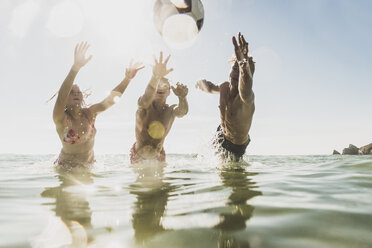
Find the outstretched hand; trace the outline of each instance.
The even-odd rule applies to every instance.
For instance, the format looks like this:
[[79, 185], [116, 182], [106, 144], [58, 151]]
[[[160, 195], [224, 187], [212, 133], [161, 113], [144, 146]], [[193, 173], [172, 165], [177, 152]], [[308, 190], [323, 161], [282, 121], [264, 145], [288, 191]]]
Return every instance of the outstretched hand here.
[[168, 60], [169, 62], [170, 54], [164, 61], [163, 63], [162, 59], [163, 61], [163, 54], [161, 51], [160, 54], [159, 61], [154, 57], [155, 64], [153, 66], [153, 75], [156, 77], [161, 78], [165, 76], [172, 71], [173, 71], [173, 68], [167, 69], [166, 67]]
[[176, 85], [176, 88], [172, 86], [171, 87], [172, 90], [175, 95], [182, 98], [186, 97], [188, 93], [188, 89], [186, 85], [180, 84], [179, 81]]
[[80, 68], [84, 66], [91, 60], [92, 56], [91, 54], [87, 59], [86, 57], [86, 53], [87, 49], [91, 46], [86, 42], [81, 42], [76, 45], [74, 55], [74, 63], [73, 67], [75, 70], [79, 70]]
[[127, 68], [125, 72], [125, 76], [129, 79], [133, 79], [136, 75], [136, 73], [140, 70], [144, 68], [144, 67], [141, 62], [135, 62], [134, 65], [132, 59], [131, 61], [128, 68]]
[[235, 54], [236, 57], [238, 62], [243, 60], [244, 59], [248, 60], [248, 44], [245, 40], [243, 35], [239, 32], [237, 37], [239, 42], [239, 46], [236, 39], [235, 36], [232, 37], [232, 41], [234, 46]]
[[210, 87], [208, 85], [206, 80], [204, 79], [202, 80], [198, 80], [195, 85], [195, 88], [198, 89], [205, 91], [208, 91]]

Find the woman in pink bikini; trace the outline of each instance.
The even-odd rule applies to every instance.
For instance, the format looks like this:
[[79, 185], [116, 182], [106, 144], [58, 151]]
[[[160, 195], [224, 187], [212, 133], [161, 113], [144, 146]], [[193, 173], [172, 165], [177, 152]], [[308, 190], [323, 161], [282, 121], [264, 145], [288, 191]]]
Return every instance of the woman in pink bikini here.
[[125, 77], [120, 84], [113, 89], [109, 96], [105, 98], [102, 102], [92, 105], [86, 108], [82, 106], [83, 100], [83, 95], [78, 85], [73, 84], [75, 78], [80, 69], [89, 62], [92, 56], [86, 57], [86, 52], [90, 45], [85, 41], [75, 46], [74, 60], [74, 64], [60, 88], [53, 112], [53, 119], [56, 126], [56, 129], [62, 143], [62, 149], [58, 158], [56, 164], [62, 166], [74, 167], [79, 166], [86, 166], [91, 164], [95, 161], [93, 148], [96, 131], [94, 124], [97, 114], [104, 111], [115, 104], [116, 99], [122, 95], [129, 83], [135, 76], [138, 71], [144, 68], [140, 63], [130, 64], [125, 73]]

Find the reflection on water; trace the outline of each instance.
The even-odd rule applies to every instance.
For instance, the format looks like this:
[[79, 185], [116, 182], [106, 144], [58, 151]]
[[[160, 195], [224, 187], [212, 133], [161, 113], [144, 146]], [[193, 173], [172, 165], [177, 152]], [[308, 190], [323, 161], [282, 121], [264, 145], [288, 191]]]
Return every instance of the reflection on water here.
[[258, 173], [250, 173], [245, 170], [244, 165], [240, 165], [232, 167], [226, 166], [222, 167], [220, 174], [221, 179], [224, 186], [233, 189], [228, 199], [227, 204], [231, 209], [233, 211], [230, 213], [224, 213], [220, 215], [221, 219], [220, 223], [214, 227], [216, 228], [228, 231], [244, 229], [246, 225], [245, 226], [245, 222], [252, 216], [253, 208], [252, 206], [247, 204], [246, 201], [262, 193], [253, 189], [258, 187], [255, 184], [249, 177], [254, 175]]
[[251, 156], [250, 165], [232, 164], [222, 166], [210, 161], [205, 162], [188, 155], [169, 155], [167, 165], [131, 165], [122, 163], [130, 158], [120, 155], [112, 155], [98, 158], [105, 166], [93, 168], [94, 174], [84, 171], [77, 173], [54, 172], [50, 167], [51, 156], [0, 155], [0, 247], [91, 247], [126, 248], [139, 247], [143, 248], [184, 247], [218, 248], [250, 247], [254, 248], [289, 247], [311, 248], [316, 247], [338, 248], [361, 247], [371, 247], [372, 200], [370, 196], [372, 176], [372, 156], [363, 157], [337, 156]]
[[244, 240], [239, 240], [229, 234], [234, 231], [244, 230], [246, 226], [246, 222], [252, 215], [254, 207], [248, 204], [247, 201], [255, 196], [262, 195], [261, 191], [253, 190], [257, 187], [250, 177], [257, 174], [248, 172], [245, 170], [246, 164], [240, 163], [231, 163], [223, 166], [220, 171], [220, 177], [224, 186], [232, 189], [232, 191], [227, 201], [226, 206], [231, 212], [225, 212], [220, 214], [220, 222], [213, 227], [220, 230], [218, 241], [218, 247], [228, 248], [249, 247], [248, 241]]
[[[70, 243], [72, 247], [86, 247], [94, 238], [88, 233], [92, 226], [91, 221], [92, 212], [90, 209], [85, 193], [86, 187], [93, 184], [92, 174], [88, 171], [70, 172], [62, 172], [58, 172], [58, 178], [60, 182], [59, 186], [51, 188], [46, 188], [41, 194], [42, 197], [55, 198], [55, 203], [51, 204], [56, 206], [53, 209], [55, 215], [59, 217], [67, 229], [70, 234], [66, 240], [61, 240], [58, 242], [66, 243]], [[56, 237], [60, 240], [63, 235], [56, 233]], [[56, 240], [50, 240], [55, 245]], [[54, 230], [58, 232], [59, 228]], [[48, 230], [48, 231], [50, 235], [50, 230]]]
[[164, 174], [163, 170], [165, 165], [161, 163], [157, 164], [144, 164], [140, 163], [132, 166], [137, 175], [136, 182], [130, 186], [130, 193], [136, 196], [136, 200], [133, 209], [132, 221], [136, 242], [142, 243], [159, 233], [163, 232], [165, 230], [162, 225], [162, 221], [166, 208], [169, 195], [172, 189], [171, 184], [163, 181]]
[[[170, 194], [173, 201], [184, 201], [181, 199], [186, 195], [178, 194], [183, 188], [191, 186], [196, 188], [194, 192], [187, 192], [188, 195], [193, 194], [198, 197], [199, 186], [185, 179], [182, 174], [178, 174], [180, 178], [176, 176], [166, 176], [164, 181], [164, 167], [159, 165], [156, 167], [145, 165], [134, 168], [137, 175], [136, 183], [131, 186], [131, 194], [136, 195], [136, 200], [134, 204], [133, 217], [132, 221], [137, 243], [147, 247], [155, 248], [159, 247], [201, 247], [238, 248], [249, 247], [248, 240], [235, 235], [240, 231], [244, 232], [246, 227], [246, 223], [252, 215], [254, 208], [246, 202], [254, 197], [263, 194], [257, 188], [256, 184], [251, 178], [256, 173], [246, 172], [247, 165], [240, 163], [235, 163], [226, 165], [219, 169], [218, 173], [223, 186], [219, 188], [219, 192], [224, 194], [228, 188], [231, 192], [225, 197], [225, 206], [217, 205], [215, 207], [197, 210], [213, 216], [219, 213], [220, 219], [215, 225], [200, 227], [181, 228], [184, 215], [192, 216], [195, 210], [186, 208], [181, 213], [176, 210], [172, 216], [167, 216], [166, 210]], [[162, 221], [166, 217], [170, 217], [172, 225], [164, 228]], [[212, 185], [206, 190], [212, 190]], [[172, 205], [177, 207], [180, 205]]]

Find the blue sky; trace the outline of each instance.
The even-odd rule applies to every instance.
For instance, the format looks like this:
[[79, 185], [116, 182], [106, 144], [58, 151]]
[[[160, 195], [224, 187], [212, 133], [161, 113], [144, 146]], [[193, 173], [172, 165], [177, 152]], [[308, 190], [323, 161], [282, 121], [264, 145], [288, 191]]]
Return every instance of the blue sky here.
[[[80, 72], [76, 81], [81, 87], [91, 89], [92, 94], [87, 101], [92, 104], [100, 100], [123, 79], [125, 68], [132, 57], [144, 62], [146, 67], [131, 83], [119, 103], [97, 118], [96, 153], [127, 153], [134, 141], [134, 124], [137, 99], [143, 92], [151, 75], [152, 56], [161, 50], [171, 55], [170, 64], [175, 70], [169, 76], [174, 83], [178, 81], [189, 86], [190, 113], [185, 117], [176, 121], [165, 142], [165, 151], [172, 153], [195, 153], [205, 148], [219, 123], [218, 96], [204, 94], [194, 89], [195, 80], [205, 78], [218, 84], [227, 80], [230, 68], [228, 61], [233, 53], [231, 37], [241, 31], [249, 42], [250, 52], [257, 63], [253, 87], [256, 97], [256, 110], [250, 134], [252, 141], [247, 150], [247, 154], [330, 154], [334, 148], [339, 150], [351, 143], [361, 146], [372, 142], [372, 120], [370, 108], [372, 101], [369, 95], [372, 89], [371, 78], [372, 54], [371, 18], [372, 1], [321, 0], [309, 1], [286, 0], [279, 1], [251, 0], [204, 0], [205, 16], [204, 25], [194, 44], [186, 49], [175, 50], [168, 47], [156, 31], [152, 21], [153, 0], [140, 1], [118, 0], [101, 1], [95, 0], [65, 0], [57, 1], [35, 0], [0, 0], [0, 101], [2, 115], [0, 153], [58, 153], [61, 147], [52, 119], [53, 101], [45, 105], [46, 100], [57, 91], [73, 62], [73, 48], [78, 41], [87, 41], [92, 45], [89, 51], [94, 57]], [[58, 25], [58, 7], [70, 8], [62, 25]], [[174, 96], [170, 96], [169, 103], [178, 102]]]

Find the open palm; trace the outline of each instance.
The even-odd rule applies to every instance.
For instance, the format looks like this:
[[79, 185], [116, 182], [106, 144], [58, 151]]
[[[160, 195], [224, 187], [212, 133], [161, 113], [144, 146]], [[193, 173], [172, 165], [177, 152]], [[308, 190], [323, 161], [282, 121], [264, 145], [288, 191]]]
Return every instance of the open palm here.
[[78, 43], [75, 48], [74, 59], [74, 63], [73, 67], [78, 70], [82, 67], [84, 66], [91, 60], [92, 56], [91, 54], [87, 59], [86, 57], [86, 53], [87, 49], [91, 46], [86, 42], [80, 42], [82, 43]]
[[131, 61], [128, 68], [126, 69], [125, 73], [126, 77], [130, 78], [128, 79], [133, 79], [138, 71], [144, 68], [145, 67], [141, 65], [143, 64], [139, 62], [135, 62], [133, 65], [133, 61]]

